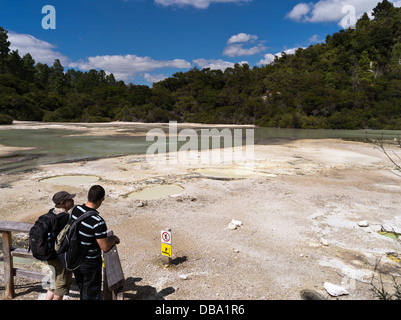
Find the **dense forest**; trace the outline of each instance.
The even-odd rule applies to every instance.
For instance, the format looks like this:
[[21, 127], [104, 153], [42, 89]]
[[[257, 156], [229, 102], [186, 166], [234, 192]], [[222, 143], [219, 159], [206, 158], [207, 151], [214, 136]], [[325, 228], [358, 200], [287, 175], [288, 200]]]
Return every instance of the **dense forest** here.
[[366, 13], [358, 20], [355, 29], [342, 30], [326, 37], [325, 43], [313, 45], [305, 49], [298, 49], [294, 55], [284, 55], [268, 65], [252, 68], [248, 65], [237, 65], [224, 71], [194, 68], [187, 72], [179, 72], [164, 80], [156, 83], [151, 87], [116, 81], [112, 73], [108, 75], [103, 71], [91, 70], [87, 72], [71, 69], [65, 71], [59, 60], [55, 60], [52, 66], [35, 62], [29, 53], [21, 57], [17, 51], [10, 51], [7, 31], [0, 27], [0, 122], [9, 123], [14, 120], [103, 122], [119, 120], [126, 121], [165, 122], [169, 121], [234, 124], [252, 124], [263, 126], [290, 128], [401, 129], [401, 8], [395, 8], [392, 3], [384, 0], [373, 10], [373, 20]]

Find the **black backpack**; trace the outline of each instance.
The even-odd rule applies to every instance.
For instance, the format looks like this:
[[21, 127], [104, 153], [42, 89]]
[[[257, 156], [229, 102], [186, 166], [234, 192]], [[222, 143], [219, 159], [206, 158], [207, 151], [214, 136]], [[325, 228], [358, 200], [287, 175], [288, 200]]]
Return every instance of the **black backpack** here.
[[52, 208], [49, 212], [39, 217], [33, 226], [30, 230], [29, 235], [29, 247], [28, 251], [32, 252], [33, 257], [39, 260], [44, 261], [50, 260], [56, 258], [57, 256], [54, 246], [55, 242], [57, 225], [57, 220], [56, 216], [53, 212]]
[[57, 240], [59, 244], [57, 246], [57, 254], [62, 265], [66, 269], [72, 271], [80, 267], [86, 256], [87, 252], [87, 246], [82, 246], [79, 236], [79, 232], [78, 227], [80, 222], [90, 216], [98, 214], [94, 211], [87, 211], [75, 220], [70, 217], [69, 221], [64, 228], [60, 231], [59, 236]]

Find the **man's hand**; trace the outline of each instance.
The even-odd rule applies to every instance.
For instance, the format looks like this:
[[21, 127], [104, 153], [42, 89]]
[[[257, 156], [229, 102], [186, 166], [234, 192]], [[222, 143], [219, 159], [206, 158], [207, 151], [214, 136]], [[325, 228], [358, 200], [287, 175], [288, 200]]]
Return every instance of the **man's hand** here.
[[114, 235], [111, 236], [106, 238], [101, 239], [97, 239], [97, 243], [99, 244], [100, 249], [104, 252], [108, 252], [115, 244], [119, 244], [120, 243], [120, 239], [116, 236]]

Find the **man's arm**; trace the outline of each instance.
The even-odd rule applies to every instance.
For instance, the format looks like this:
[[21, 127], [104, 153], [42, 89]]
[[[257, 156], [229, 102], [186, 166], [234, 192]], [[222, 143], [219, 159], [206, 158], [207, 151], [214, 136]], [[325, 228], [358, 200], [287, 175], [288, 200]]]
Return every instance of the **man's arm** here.
[[104, 252], [108, 252], [115, 244], [119, 244], [120, 242], [119, 238], [117, 236], [113, 235], [112, 236], [100, 239], [97, 239], [97, 243], [99, 244], [100, 249]]

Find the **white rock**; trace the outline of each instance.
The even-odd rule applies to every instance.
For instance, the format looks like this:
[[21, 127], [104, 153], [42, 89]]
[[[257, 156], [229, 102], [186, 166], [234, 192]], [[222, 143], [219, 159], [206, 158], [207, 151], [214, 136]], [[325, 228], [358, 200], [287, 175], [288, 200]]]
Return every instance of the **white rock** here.
[[325, 282], [324, 285], [325, 290], [332, 296], [336, 297], [339, 296], [344, 295], [348, 295], [349, 293], [346, 289], [340, 286], [335, 285], [331, 283]]
[[147, 205], [147, 202], [145, 201], [140, 201], [137, 205], [137, 207], [143, 207]]
[[233, 219], [231, 222], [232, 223], [238, 226], [242, 226], [243, 224], [241, 221]]
[[187, 280], [188, 278], [188, 276], [183, 274], [178, 277], [183, 280]]
[[368, 222], [364, 220], [365, 221], [361, 221], [357, 223], [359, 227], [368, 227], [369, 225], [369, 223]]
[[227, 228], [227, 229], [234, 230], [243, 225], [243, 223], [242, 222], [238, 220], [232, 219], [232, 220], [229, 224]]
[[233, 225], [235, 224], [230, 223], [227, 228], [227, 229], [232, 230], [238, 229], [237, 228], [237, 226]]
[[322, 238], [320, 238], [320, 243], [324, 246], [329, 246], [329, 244], [326, 239]]

